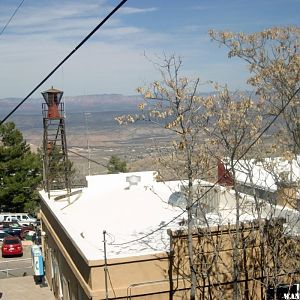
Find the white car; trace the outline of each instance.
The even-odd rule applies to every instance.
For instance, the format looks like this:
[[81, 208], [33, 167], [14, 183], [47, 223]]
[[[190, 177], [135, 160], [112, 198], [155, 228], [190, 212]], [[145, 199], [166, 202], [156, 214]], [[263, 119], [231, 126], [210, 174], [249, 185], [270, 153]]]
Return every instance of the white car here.
[[32, 217], [32, 216], [27, 213], [0, 213], [0, 222], [12, 222], [16, 221], [21, 225], [27, 225], [31, 224], [36, 225], [37, 223], [37, 219]]

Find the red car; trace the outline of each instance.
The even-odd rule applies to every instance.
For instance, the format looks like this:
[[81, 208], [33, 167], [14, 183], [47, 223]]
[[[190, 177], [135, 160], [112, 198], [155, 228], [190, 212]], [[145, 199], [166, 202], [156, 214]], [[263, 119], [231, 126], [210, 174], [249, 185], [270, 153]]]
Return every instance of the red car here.
[[21, 241], [18, 237], [17, 237], [14, 236], [4, 237], [1, 249], [2, 251], [2, 257], [9, 256], [22, 256], [23, 254], [23, 249]]

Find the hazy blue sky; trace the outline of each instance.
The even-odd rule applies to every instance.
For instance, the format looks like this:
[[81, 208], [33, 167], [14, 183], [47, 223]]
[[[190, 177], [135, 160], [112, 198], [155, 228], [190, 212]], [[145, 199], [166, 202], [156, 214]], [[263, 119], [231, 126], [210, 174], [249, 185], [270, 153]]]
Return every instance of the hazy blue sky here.
[[[199, 76], [203, 81], [210, 80], [226, 83], [233, 89], [246, 89], [245, 80], [248, 74], [246, 66], [237, 59], [228, 59], [226, 49], [218, 47], [216, 43], [211, 42], [207, 33], [209, 29], [251, 32], [260, 30], [273, 26], [299, 25], [300, 0], [146, 0], [128, 0], [124, 7], [118, 12], [41, 88], [39, 93], [53, 85], [64, 90], [66, 95], [109, 93], [136, 94], [135, 88], [160, 77], [144, 54], [151, 59], [164, 54], [175, 54], [182, 57], [184, 62], [183, 74], [194, 77]], [[119, 1], [115, 0], [25, 0], [22, 6], [0, 38], [0, 99], [6, 97], [23, 97], [63, 58], [78, 44]], [[0, 31], [19, 4], [21, 0], [0, 0]], [[33, 97], [40, 97], [37, 92]]]

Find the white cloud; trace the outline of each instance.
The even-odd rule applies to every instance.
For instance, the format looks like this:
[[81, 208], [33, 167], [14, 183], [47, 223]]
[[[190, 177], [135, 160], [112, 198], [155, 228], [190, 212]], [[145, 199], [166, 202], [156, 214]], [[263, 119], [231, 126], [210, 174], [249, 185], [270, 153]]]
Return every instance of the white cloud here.
[[150, 12], [157, 11], [157, 8], [153, 7], [147, 8], [143, 8], [131, 7], [125, 6], [121, 8], [120, 11], [121, 14], [135, 14], [146, 13]]
[[112, 38], [116, 37], [119, 38], [125, 35], [129, 35], [134, 34], [145, 32], [143, 28], [139, 27], [127, 26], [123, 26], [125, 27], [117, 27], [113, 28], [105, 29], [102, 30], [102, 34], [111, 38]]
[[[4, 37], [7, 41], [16, 37], [21, 40], [25, 36], [26, 40], [30, 35], [30, 38], [36, 37], [37, 39], [50, 40], [59, 40], [62, 42], [73, 39], [73, 42], [82, 38], [92, 30], [103, 18], [112, 8], [91, 2], [86, 3], [61, 3], [46, 7], [36, 6], [30, 6], [20, 12], [20, 16], [13, 21], [9, 27], [9, 31]], [[121, 38], [130, 34], [139, 33], [143, 31], [142, 27], [125, 26], [121, 20], [121, 14], [134, 14], [150, 12], [155, 10], [155, 8], [146, 8], [124, 7], [120, 11], [101, 28], [102, 35], [112, 39]], [[7, 14], [4, 19], [8, 17]], [[1, 18], [1, 10], [0, 15]]]
[[92, 20], [98, 20], [98, 23], [100, 18], [95, 13], [95, 11], [99, 11], [99, 7], [95, 5], [83, 5], [78, 4], [73, 6], [69, 5], [63, 5], [43, 8], [39, 7], [29, 7], [20, 12], [18, 17], [11, 23], [8, 30], [14, 34], [26, 34], [30, 33], [33, 34], [36, 32], [40, 32], [44, 31], [46, 33], [49, 31], [62, 30], [68, 28], [72, 28], [75, 24], [75, 28], [81, 25], [92, 24]]
[[[241, 68], [235, 72], [230, 66], [219, 64], [227, 60], [227, 52], [209, 41], [206, 30], [212, 27], [222, 29], [227, 27], [239, 30], [242, 24], [246, 28], [256, 28], [258, 17], [238, 18], [239, 11], [232, 10], [232, 14], [229, 18], [225, 13], [221, 16], [215, 15], [214, 3], [207, 2], [194, 8], [195, 1], [177, 1], [173, 10], [162, 9], [165, 5], [163, 1], [161, 7], [149, 7], [149, 1], [136, 1], [136, 7], [124, 5], [64, 66], [64, 73], [60, 70], [46, 83], [45, 88], [53, 84], [60, 88], [65, 89], [66, 94], [94, 93], [107, 92], [134, 93], [135, 87], [159, 77], [152, 65], [143, 55], [144, 51], [149, 56], [160, 55], [164, 53], [179, 55], [183, 58], [184, 66], [184, 72], [188, 74], [202, 74], [204, 79], [229, 80], [238, 87], [243, 79]], [[60, 61], [110, 12], [117, 1], [113, 0], [26, 0], [0, 39], [0, 64], [1, 68], [0, 77], [1, 84], [0, 99], [9, 96], [24, 96]], [[0, 29], [6, 22], [18, 4], [18, 0], [0, 1]], [[207, 22], [198, 15], [202, 14], [195, 10], [208, 10], [204, 12], [211, 21]], [[221, 1], [223, 5], [218, 5], [218, 10], [227, 8], [226, 1]], [[159, 10], [159, 14], [154, 21], [152, 13]], [[231, 1], [236, 4], [239, 0]]]
[[[10, 26], [7, 32], [0, 41], [0, 59], [1, 67], [0, 80], [5, 87], [0, 92], [0, 99], [9, 96], [16, 96], [21, 97], [25, 95], [42, 79], [98, 24], [111, 8], [103, 4], [99, 5], [91, 1], [87, 3], [78, 2], [74, 3], [62, 2], [51, 7], [31, 6], [24, 8]], [[155, 8], [141, 9], [128, 6], [121, 14], [119, 12], [84, 45], [63, 67], [64, 73], [59, 69], [41, 89], [46, 88], [52, 84], [65, 89], [66, 94], [95, 93], [106, 92], [135, 93], [135, 88], [149, 75], [155, 71], [143, 55], [145, 49], [158, 49], [163, 43], [168, 41], [172, 37], [165, 34], [154, 32], [141, 26], [128, 26], [122, 19], [121, 15], [147, 13], [155, 10]], [[6, 12], [4, 18], [0, 9], [0, 16], [5, 19], [10, 12]], [[40, 96], [39, 92], [34, 96]]]

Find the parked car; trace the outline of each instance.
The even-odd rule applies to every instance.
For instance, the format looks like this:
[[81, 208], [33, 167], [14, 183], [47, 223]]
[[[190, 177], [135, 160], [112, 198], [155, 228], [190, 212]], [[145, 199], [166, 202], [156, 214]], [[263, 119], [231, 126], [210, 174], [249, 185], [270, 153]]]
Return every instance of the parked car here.
[[3, 222], [1, 223], [0, 224], [0, 230], [2, 230], [7, 233], [11, 235], [20, 237], [21, 233], [22, 227], [19, 223], [15, 222]]
[[5, 237], [10, 236], [12, 236], [6, 232], [2, 230], [0, 230], [0, 242], [2, 242]]
[[0, 213], [0, 222], [7, 221], [16, 221], [16, 220], [22, 225], [27, 225], [32, 224], [36, 225], [37, 223], [37, 219], [31, 216], [30, 214], [26, 213]]
[[32, 225], [28, 225], [30, 226], [22, 226], [20, 234], [20, 238], [23, 240], [26, 236], [28, 232], [33, 231], [35, 231], [35, 227]]
[[1, 249], [2, 253], [2, 257], [11, 256], [22, 256], [23, 254], [23, 249], [21, 241], [18, 237], [11, 236], [9, 237], [5, 237], [3, 240], [2, 246]]
[[6, 228], [10, 227], [15, 228], [20, 228], [23, 226], [17, 221], [2, 221], [4, 222], [0, 222], [0, 228]]

